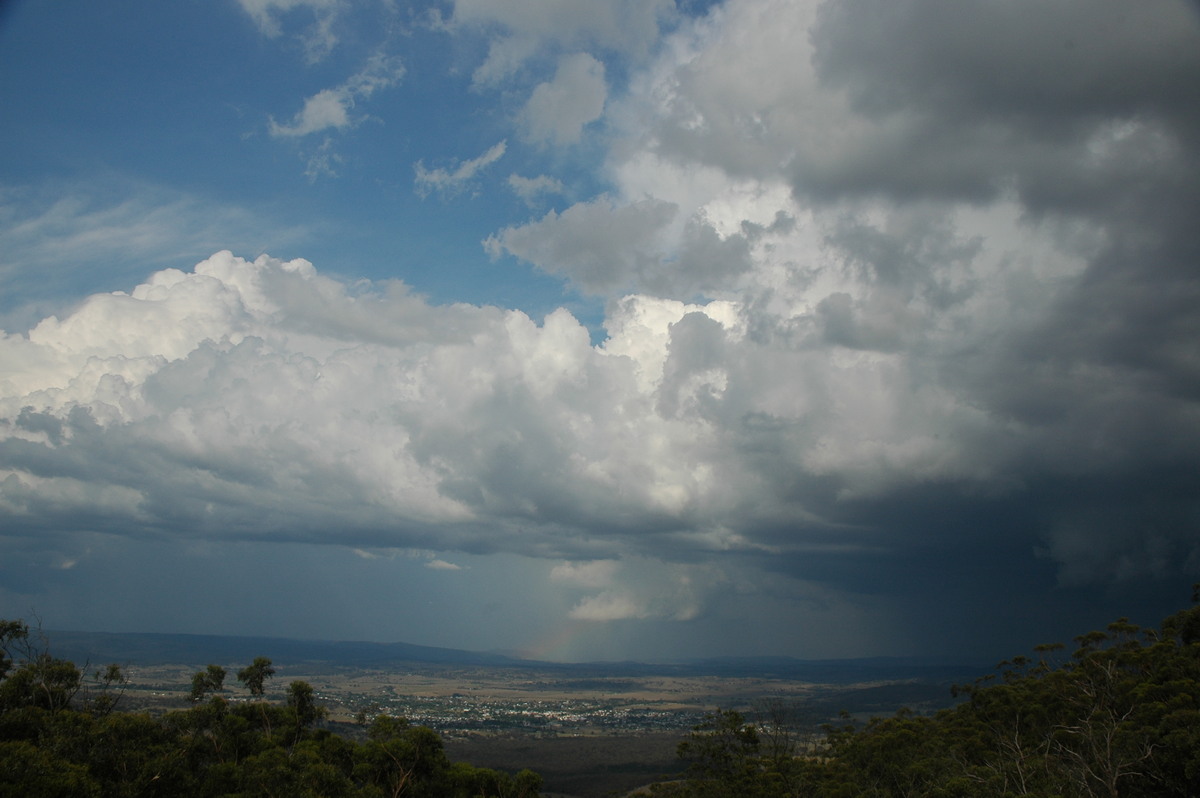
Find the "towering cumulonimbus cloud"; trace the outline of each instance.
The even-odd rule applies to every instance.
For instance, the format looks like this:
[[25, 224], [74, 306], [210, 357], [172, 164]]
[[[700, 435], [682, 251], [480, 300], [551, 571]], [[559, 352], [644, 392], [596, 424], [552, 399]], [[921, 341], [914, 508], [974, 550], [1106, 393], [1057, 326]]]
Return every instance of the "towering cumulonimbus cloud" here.
[[[1009, 523], [1038, 531], [1026, 544], [1059, 563], [1068, 583], [1200, 567], [1191, 539], [1194, 484], [1176, 466], [1193, 461], [1196, 360], [1189, 342], [1200, 291], [1192, 215], [1200, 203], [1196, 148], [1200, 16], [1186, 3], [1154, 2], [1132, 15], [1122, 3], [1018, 3], [945, 9], [933, 2], [798, 3], [734, 0], [671, 35], [658, 60], [632, 80], [629, 94], [608, 114], [623, 134], [609, 156], [617, 190], [502, 231], [486, 242], [590, 291], [735, 301], [744, 335], [735, 342], [685, 318], [674, 329], [679, 365], [709, 386], [709, 412], [736, 410], [773, 430], [768, 475], [826, 518], [860, 518], [881, 531], [909, 525], [879, 516], [902, 505], [917, 527], [942, 528], [932, 507], [903, 497], [926, 488], [950, 498], [972, 490], [978, 507], [1003, 494], [1025, 514]], [[662, 414], [677, 407], [670, 396], [657, 400]], [[685, 359], [686, 340], [705, 356]], [[738, 429], [730, 412], [722, 429]]]
[[[886, 596], [952, 612], [937, 594], [1011, 596], [1019, 584], [1095, 585], [1200, 572], [1200, 421], [1200, 242], [1200, 17], [1188, 3], [1055, 0], [953, 5], [922, 0], [730, 0], [690, 19], [661, 4], [552, 5], [536, 0], [499, 6], [459, 1], [437, 33], [490, 35], [470, 90], [507, 89], [511, 129], [471, 145], [476, 157], [403, 167], [427, 206], [474, 202], [494, 177], [525, 221], [501, 220], [479, 237], [498, 270], [522, 261], [605, 308], [591, 330], [563, 307], [538, 318], [500, 306], [432, 303], [398, 281], [348, 281], [306, 261], [216, 253], [189, 270], [161, 269], [127, 293], [92, 294], [71, 310], [0, 338], [0, 520], [12, 539], [45, 544], [83, 532], [131, 539], [333, 543], [365, 551], [421, 549], [433, 557], [424, 571], [454, 578], [453, 554], [503, 555], [546, 563], [545, 584], [572, 593], [561, 616], [579, 622], [702, 618], [719, 596], [732, 606], [749, 593], [790, 608], [808, 597]], [[381, 58], [354, 80], [312, 96], [279, 136], [354, 129], [353, 100], [399, 83], [399, 61]], [[267, 33], [293, 5], [333, 16], [338, 4], [242, 3]], [[563, 165], [585, 152], [604, 158], [589, 176]]]
[[[163, 270], [129, 294], [93, 295], [67, 316], [4, 339], [3, 507], [15, 523], [32, 507], [67, 530], [99, 525], [192, 535], [515, 553], [580, 560], [642, 555], [680, 561], [704, 552], [772, 553], [785, 559], [824, 545], [876, 546], [888, 503], [931, 486], [951, 496], [1018, 497], [1079, 477], [1117, 480], [1152, 461], [1188, 456], [1187, 402], [1142, 390], [1113, 375], [1046, 372], [1021, 349], [1078, 293], [1088, 260], [1019, 219], [1017, 207], [939, 214], [895, 210], [801, 221], [801, 208], [790, 206], [791, 224], [755, 225], [743, 297], [697, 304], [636, 294], [611, 304], [601, 345], [564, 309], [537, 323], [520, 312], [464, 305], [431, 306], [398, 283], [356, 289], [320, 275], [310, 263], [217, 254], [189, 272]], [[1097, 429], [1096, 420], [1139, 413], [1152, 404], [1161, 428]], [[1113, 563], [1077, 561], [1066, 534], [1051, 541], [1071, 569], [1101, 573]], [[1048, 497], [1050, 511], [1071, 529], [1072, 502]], [[1018, 412], [1004, 402], [1014, 395], [1043, 406], [1042, 414]], [[892, 531], [882, 544], [899, 550], [923, 542]], [[1113, 545], [1113, 556], [1128, 559], [1135, 532]], [[1081, 462], [1077, 453], [1099, 448], [1106, 456]], [[1166, 532], [1169, 546], [1186, 546], [1187, 537]], [[619, 601], [579, 612], [616, 612]]]
[[[431, 307], [396, 284], [374, 293], [353, 293], [344, 285], [319, 276], [309, 263], [261, 258], [252, 263], [221, 252], [188, 272], [162, 271], [129, 294], [94, 295], [64, 319], [47, 318], [25, 336], [4, 337], [5, 361], [13, 365], [4, 382], [6, 505], [14, 514], [33, 501], [57, 504], [56, 515], [69, 519], [75, 488], [129, 502], [129, 523], [196, 534], [245, 534], [308, 538], [336, 526], [346, 542], [358, 545], [419, 545], [436, 541], [439, 547], [577, 553], [569, 537], [552, 533], [557, 526], [630, 528], [639, 518], [679, 507], [678, 464], [641, 457], [642, 440], [688, 437], [684, 429], [649, 429], [651, 396], [639, 389], [634, 346], [615, 357], [591, 346], [586, 330], [563, 310], [537, 325], [521, 312], [466, 306]], [[504, 529], [520, 523], [534, 531], [511, 537]], [[631, 482], [631, 467], [655, 476]], [[84, 460], [95, 465], [87, 479], [77, 469]], [[603, 495], [614, 488], [624, 499], [614, 504]], [[95, 523], [82, 516], [71, 527]]]

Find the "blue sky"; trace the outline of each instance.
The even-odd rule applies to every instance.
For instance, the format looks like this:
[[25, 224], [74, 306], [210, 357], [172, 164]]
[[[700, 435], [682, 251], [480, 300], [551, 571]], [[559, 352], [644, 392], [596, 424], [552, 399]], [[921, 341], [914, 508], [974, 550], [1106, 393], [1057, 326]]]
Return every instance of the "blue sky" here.
[[[514, 261], [498, 267], [478, 244], [497, 227], [526, 217], [533, 211], [508, 185], [510, 175], [537, 179], [550, 166], [565, 189], [589, 196], [598, 190], [597, 176], [586, 167], [595, 159], [595, 143], [551, 152], [535, 141], [525, 145], [513, 129], [514, 104], [508, 86], [472, 88], [472, 72], [486, 52], [487, 37], [472, 29], [453, 35], [437, 22], [442, 9], [367, 4], [351, 13], [321, 6], [267, 4], [252, 16], [236, 3], [184, 3], [169, 7], [147, 2], [105, 7], [83, 4], [68, 11], [32, 3], [14, 3], [6, 25], [5, 94], [12, 117], [23, 121], [4, 130], [15, 186], [34, 191], [29, 216], [78, 188], [79, 215], [100, 214], [133, 198], [184, 205], [168, 221], [189, 228], [198, 214], [207, 234], [188, 258], [215, 246], [303, 256], [351, 279], [401, 278], [435, 301], [498, 302], [543, 313], [575, 298], [558, 280], [549, 280]], [[504, 162], [482, 166], [476, 176], [441, 190], [415, 187], [416, 166], [451, 172], [499, 145], [504, 147]], [[148, 244], [143, 252], [120, 254], [130, 272], [84, 288], [118, 289], [160, 263], [163, 253]], [[546, 53], [523, 67], [536, 75], [553, 68]], [[320, 117], [322, 92], [330, 99], [336, 119]], [[329, 42], [315, 46], [323, 19], [330, 21]], [[213, 207], [242, 219], [212, 222]], [[316, 98], [316, 116], [305, 122], [305, 105]], [[67, 184], [39, 192], [52, 179]], [[546, 201], [534, 198], [532, 207], [546, 210]], [[147, 210], [130, 205], [130, 216]]]
[[1200, 237], [1200, 12], [1184, 0], [1051, 0], [945, 5], [934, 0], [730, 0], [726, 2], [275, 0], [87, 3], [14, 0], [0, 12], [0, 617], [40, 616], [48, 628], [250, 634], [381, 640], [518, 652], [549, 659], [666, 659], [731, 653], [825, 657], [928, 653], [1006, 656], [1129, 615], [1151, 624], [1183, 602], [1200, 574], [1200, 358]]

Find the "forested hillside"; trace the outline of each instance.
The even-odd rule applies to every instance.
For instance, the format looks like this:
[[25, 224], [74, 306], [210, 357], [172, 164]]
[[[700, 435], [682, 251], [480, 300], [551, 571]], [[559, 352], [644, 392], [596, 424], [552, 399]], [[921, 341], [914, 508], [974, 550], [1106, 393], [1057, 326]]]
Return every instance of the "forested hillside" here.
[[27, 625], [16, 621], [0, 621], [0, 795], [4, 798], [96, 798], [112, 796], [267, 796], [358, 797], [393, 796], [537, 798], [541, 780], [534, 772], [507, 773], [449, 761], [439, 736], [431, 730], [385, 714], [374, 719], [361, 743], [316, 727], [324, 713], [307, 682], [295, 681], [289, 684], [285, 706], [264, 702], [264, 682], [275, 674], [270, 659], [259, 658], [236, 674], [249, 700], [225, 698], [225, 669], [214, 664], [194, 675], [190, 707], [158, 716], [118, 711], [123, 675], [115, 664], [89, 675], [69, 661], [55, 658], [32, 639]]
[[[996, 674], [958, 688], [962, 703], [928, 717], [905, 711], [858, 726], [848, 721], [812, 736], [789, 724], [783, 711], [749, 721], [736, 711], [712, 712], [680, 745], [680, 754], [689, 764], [686, 778], [649, 787], [652, 795], [688, 797], [934, 798], [1016, 796], [1194, 797], [1200, 795], [1200, 605], [1168, 617], [1158, 629], [1142, 629], [1123, 620], [1077, 638], [1074, 654], [1052, 645], [1001, 664]], [[270, 660], [260, 657], [236, 673], [240, 695], [226, 687], [226, 669], [213, 665], [194, 674], [189, 706], [157, 716], [119, 711], [124, 676], [115, 664], [87, 674], [73, 663], [53, 657], [21, 621], [0, 621], [0, 796], [410, 796], [435, 798], [537, 796], [542, 779], [528, 770], [514, 774], [450, 761], [436, 732], [384, 714], [371, 720], [363, 740], [348, 739], [321, 727], [323, 711], [306, 681], [292, 681], [282, 705], [264, 701], [264, 684], [275, 672]]]
[[960, 688], [964, 702], [928, 718], [904, 711], [857, 728], [852, 723], [827, 728], [823, 739], [806, 740], [779, 722], [749, 723], [736, 711], [713, 713], [680, 747], [680, 755], [690, 760], [689, 780], [654, 785], [652, 793], [665, 796], [819, 796], [823, 798], [955, 798], [1011, 796], [1191, 797], [1200, 795], [1200, 606], [1169, 616], [1157, 630], [1140, 628], [1123, 620], [1075, 639], [1077, 650], [1067, 657], [1058, 645], [1038, 647], [1033, 657], [1018, 657], [999, 666], [997, 674]]

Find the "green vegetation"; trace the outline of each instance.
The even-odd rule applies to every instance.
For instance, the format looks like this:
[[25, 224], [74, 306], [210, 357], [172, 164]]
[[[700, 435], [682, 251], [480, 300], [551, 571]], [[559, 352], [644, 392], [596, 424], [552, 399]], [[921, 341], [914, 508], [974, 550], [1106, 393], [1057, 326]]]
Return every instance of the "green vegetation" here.
[[[846, 718], [819, 734], [800, 731], [781, 700], [766, 704], [753, 722], [734, 710], [709, 713], [678, 748], [689, 769], [680, 779], [650, 786], [649, 794], [682, 798], [944, 798], [1200, 796], [1200, 605], [1168, 617], [1158, 629], [1142, 629], [1123, 620], [1078, 638], [1074, 654], [1062, 654], [1062, 646], [1041, 646], [1032, 655], [1001, 663], [996, 674], [955, 689], [961, 703], [930, 716], [904, 711], [857, 726]], [[276, 673], [271, 660], [260, 657], [236, 674], [246, 698], [227, 697], [225, 668], [212, 664], [192, 677], [189, 706], [160, 715], [117, 711], [126, 679], [115, 664], [91, 673], [49, 655], [21, 621], [0, 621], [0, 798], [11, 796], [367, 796], [536, 798], [543, 780], [528, 769], [515, 774], [451, 762], [434, 730], [383, 714], [367, 725], [364, 739], [346, 739], [323, 727], [325, 712], [308, 682], [292, 680], [280, 705], [265, 700], [265, 681]]]
[[704, 798], [722, 796], [817, 796], [821, 798], [951, 798], [1027, 796], [1052, 797], [1096, 796], [1129, 798], [1200, 795], [1200, 606], [1167, 618], [1159, 630], [1142, 629], [1120, 619], [1105, 630], [1078, 637], [1075, 654], [1055, 663], [1060, 646], [1041, 646], [1034, 657], [1019, 657], [999, 665], [999, 674], [956, 689], [965, 701], [927, 718], [903, 710], [889, 718], [872, 720], [862, 729], [850, 724], [827, 728], [823, 741], [804, 741], [778, 722], [750, 723], [736, 711], [711, 713], [679, 747], [679, 754], [691, 763], [685, 780], [653, 785], [652, 795]]
[[542, 779], [534, 772], [507, 773], [449, 761], [438, 734], [397, 717], [379, 716], [370, 724], [365, 741], [353, 741], [316, 727], [325, 714], [309, 684], [296, 680], [289, 685], [284, 707], [264, 702], [264, 681], [275, 673], [270, 659], [259, 658], [237, 674], [254, 701], [232, 701], [223, 697], [225, 669], [212, 664], [192, 677], [191, 708], [156, 716], [115, 711], [125, 679], [115, 664], [87, 678], [74, 663], [53, 658], [31, 638], [28, 626], [20, 621], [0, 621], [0, 798], [106, 798], [110, 796], [224, 796], [246, 798], [253, 796], [488, 798], [537, 798]]

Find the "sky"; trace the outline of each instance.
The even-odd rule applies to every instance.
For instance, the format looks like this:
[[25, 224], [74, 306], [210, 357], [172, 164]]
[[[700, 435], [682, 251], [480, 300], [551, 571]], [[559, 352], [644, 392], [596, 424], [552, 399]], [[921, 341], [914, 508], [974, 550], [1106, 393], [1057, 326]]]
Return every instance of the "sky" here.
[[1186, 604], [1200, 573], [1200, 6], [1190, 0], [539, 0], [411, 2], [392, 0], [10, 0], [0, 5], [0, 617], [38, 618], [47, 629], [225, 634], [410, 642], [557, 660], [666, 660], [727, 655], [1009, 657], [1126, 617], [1150, 626]]

